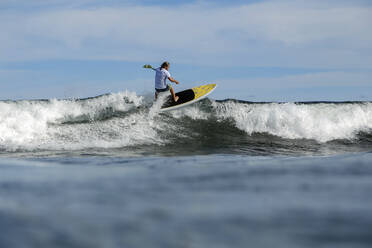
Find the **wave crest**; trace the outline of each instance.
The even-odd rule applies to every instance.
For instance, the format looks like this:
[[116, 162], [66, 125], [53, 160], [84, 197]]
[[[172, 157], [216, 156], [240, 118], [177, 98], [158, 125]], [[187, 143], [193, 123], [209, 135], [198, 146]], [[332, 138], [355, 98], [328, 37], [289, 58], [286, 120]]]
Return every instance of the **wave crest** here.
[[304, 104], [288, 103], [247, 104], [238, 103], [231, 101], [221, 103], [215, 102], [214, 105], [216, 111], [216, 115], [220, 118], [231, 118], [236, 122], [236, 127], [244, 131], [248, 134], [257, 133], [267, 133], [277, 136], [290, 139], [313, 139], [321, 142], [325, 142], [338, 139], [354, 139], [359, 132], [369, 132], [372, 128], [372, 103], [347, 103], [343, 104], [329, 103]]
[[[312, 140], [321, 143], [337, 140], [359, 140], [361, 132], [369, 137], [372, 129], [372, 102], [354, 103], [256, 103], [240, 102], [236, 100], [217, 101], [206, 99], [188, 107], [170, 112], [159, 114], [161, 102], [152, 104], [152, 97], [148, 98], [126, 91], [118, 93], [104, 95], [92, 98], [71, 100], [7, 101], [0, 101], [0, 149], [7, 152], [21, 150], [31, 151], [38, 150], [81, 150], [91, 148], [119, 148], [152, 145], [181, 144], [187, 142], [205, 147], [245, 140], [245, 144], [255, 142], [255, 134], [261, 134], [259, 142], [267, 142], [269, 144], [274, 136], [282, 139], [303, 140]], [[262, 141], [262, 135], [267, 137]]]

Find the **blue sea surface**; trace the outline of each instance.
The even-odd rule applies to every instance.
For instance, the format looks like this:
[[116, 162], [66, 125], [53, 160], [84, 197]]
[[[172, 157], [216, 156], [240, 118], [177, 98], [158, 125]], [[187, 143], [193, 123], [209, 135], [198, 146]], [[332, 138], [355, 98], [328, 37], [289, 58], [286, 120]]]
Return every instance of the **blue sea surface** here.
[[55, 157], [0, 159], [0, 247], [193, 247], [371, 247], [372, 243], [372, 153], [356, 153], [346, 155], [307, 157], [273, 156], [254, 156], [223, 154], [196, 156], [184, 156], [162, 157], [157, 156], [125, 158], [105, 156]]

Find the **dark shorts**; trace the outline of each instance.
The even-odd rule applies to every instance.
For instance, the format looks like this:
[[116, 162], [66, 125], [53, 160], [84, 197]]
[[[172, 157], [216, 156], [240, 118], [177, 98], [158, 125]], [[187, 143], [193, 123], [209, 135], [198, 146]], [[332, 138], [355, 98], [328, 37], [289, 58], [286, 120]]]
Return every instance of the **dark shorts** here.
[[163, 89], [156, 89], [155, 87], [155, 90], [157, 93], [169, 91], [170, 90], [170, 86], [168, 84], [167, 87]]

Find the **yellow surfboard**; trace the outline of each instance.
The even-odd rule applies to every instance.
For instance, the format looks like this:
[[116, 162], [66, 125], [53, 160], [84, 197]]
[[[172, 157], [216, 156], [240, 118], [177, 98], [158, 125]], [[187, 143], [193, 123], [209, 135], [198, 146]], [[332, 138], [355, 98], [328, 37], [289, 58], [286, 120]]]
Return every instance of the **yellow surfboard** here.
[[172, 97], [170, 96], [167, 98], [161, 109], [161, 111], [165, 111], [177, 109], [191, 104], [201, 100], [213, 92], [213, 91], [217, 86], [217, 84], [207, 84], [189, 89], [176, 93], [176, 96], [179, 96], [179, 100], [176, 102], [174, 102]]

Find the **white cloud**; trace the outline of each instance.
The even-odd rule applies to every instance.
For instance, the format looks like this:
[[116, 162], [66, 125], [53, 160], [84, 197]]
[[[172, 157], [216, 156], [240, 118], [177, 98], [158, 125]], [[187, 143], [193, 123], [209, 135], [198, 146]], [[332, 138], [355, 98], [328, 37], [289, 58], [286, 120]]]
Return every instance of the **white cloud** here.
[[218, 85], [218, 91], [214, 92], [214, 97], [218, 99], [230, 98], [251, 100], [252, 101], [342, 101], [365, 100], [372, 100], [372, 72], [352, 72], [334, 71], [332, 72], [324, 72], [272, 77], [266, 77], [239, 79], [231, 79], [227, 78], [215, 80]]
[[333, 87], [335, 86], [340, 87], [347, 86], [351, 87], [364, 86], [372, 86], [372, 72], [352, 72], [336, 71], [327, 72], [309, 73], [303, 74], [282, 76], [270, 77], [265, 77], [242, 79], [220, 79], [215, 81], [219, 84], [234, 88], [248, 89], [254, 87], [254, 88], [273, 89], [305, 88], [318, 87]]
[[372, 23], [372, 7], [359, 4], [346, 4], [342, 1], [318, 1], [268, 1], [254, 4], [220, 7], [202, 2], [175, 7], [143, 6], [133, 6], [89, 8], [63, 8], [45, 9], [27, 14], [21, 11], [3, 12], [0, 16], [0, 28], [5, 35], [0, 36], [0, 61], [65, 58], [70, 59], [116, 59], [132, 61], [160, 60], [166, 58], [180, 62], [189, 63], [230, 65], [237, 63], [247, 66], [288, 66], [311, 67], [359, 67], [372, 68], [372, 34], [369, 30]]

